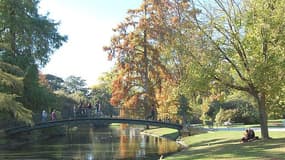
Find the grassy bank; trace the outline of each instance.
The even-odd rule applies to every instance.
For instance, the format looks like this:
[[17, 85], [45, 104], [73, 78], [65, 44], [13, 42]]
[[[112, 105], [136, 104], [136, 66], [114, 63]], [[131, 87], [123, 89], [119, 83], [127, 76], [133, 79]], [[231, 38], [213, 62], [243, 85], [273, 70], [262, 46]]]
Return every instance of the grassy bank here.
[[[240, 160], [276, 160], [283, 160], [285, 157], [285, 132], [270, 132], [270, 136], [274, 139], [266, 141], [262, 140], [246, 143], [240, 143], [239, 141], [242, 136], [242, 132], [238, 131], [218, 131], [216, 132], [210, 132], [193, 136], [183, 138], [184, 143], [188, 144], [190, 147], [178, 153], [172, 155], [166, 158], [168, 160], [182, 160], [197, 159], [208, 160], [217, 159], [221, 160], [223, 159]], [[260, 137], [260, 133], [258, 132], [255, 134]]]
[[[283, 160], [285, 157], [285, 133], [280, 131], [272, 132], [271, 130], [270, 135], [273, 139], [269, 140], [260, 140], [252, 142], [246, 143], [240, 143], [240, 140], [244, 133], [240, 131], [213, 131], [215, 132], [210, 132], [192, 136], [182, 138], [184, 144], [188, 145], [189, 147], [182, 151], [172, 155], [165, 158], [167, 160], [190, 160], [188, 159], [211, 160], [215, 159], [224, 160], [228, 159], [235, 160]], [[148, 134], [170, 138], [174, 139], [177, 135], [176, 130], [164, 128], [158, 128], [144, 131]], [[261, 137], [260, 132], [256, 132], [257, 136]]]

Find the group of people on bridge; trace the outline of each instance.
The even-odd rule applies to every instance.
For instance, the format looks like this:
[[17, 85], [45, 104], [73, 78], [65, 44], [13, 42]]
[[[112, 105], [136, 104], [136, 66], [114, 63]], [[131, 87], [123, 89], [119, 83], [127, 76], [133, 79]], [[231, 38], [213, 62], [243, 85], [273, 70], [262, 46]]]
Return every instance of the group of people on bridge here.
[[[86, 105], [83, 105], [82, 101], [78, 106], [74, 105], [72, 112], [73, 112], [73, 118], [80, 117], [85, 117], [98, 116], [102, 116], [103, 114], [102, 110], [101, 109], [101, 104], [98, 100], [93, 107], [90, 102]], [[56, 109], [52, 108], [50, 114], [45, 110], [42, 111], [41, 116], [41, 122], [54, 121], [58, 120], [57, 119], [56, 113]]]
[[[100, 117], [104, 116], [103, 112], [102, 111], [102, 105], [99, 100], [93, 106], [92, 105], [90, 102], [85, 104], [85, 105], [81, 102], [80, 101], [79, 105], [74, 105], [67, 114], [68, 114], [67, 117], [72, 118], [89, 117]], [[54, 121], [58, 120], [57, 119], [56, 113], [56, 109], [52, 109], [49, 115], [46, 110], [43, 110], [41, 114], [41, 122]], [[162, 119], [158, 119], [157, 116], [158, 115], [155, 106], [152, 106], [152, 107], [148, 115], [148, 116], [144, 117], [146, 118], [146, 120], [158, 121], [171, 122], [170, 118], [167, 118], [163, 120]], [[112, 119], [112, 114], [110, 116]]]
[[[47, 122], [48, 118], [48, 114], [46, 110], [43, 110], [41, 116], [41, 121], [43, 122]], [[52, 109], [50, 115], [50, 119], [51, 121], [55, 121], [56, 119], [56, 110], [54, 109]]]
[[101, 108], [101, 104], [98, 100], [93, 107], [90, 102], [89, 104], [88, 102], [88, 104], [84, 106], [82, 102], [78, 105], [79, 106], [74, 105], [73, 110], [73, 116], [74, 118], [79, 117], [85, 117], [98, 116], [102, 116], [103, 114], [102, 109], [101, 111], [102, 106]]

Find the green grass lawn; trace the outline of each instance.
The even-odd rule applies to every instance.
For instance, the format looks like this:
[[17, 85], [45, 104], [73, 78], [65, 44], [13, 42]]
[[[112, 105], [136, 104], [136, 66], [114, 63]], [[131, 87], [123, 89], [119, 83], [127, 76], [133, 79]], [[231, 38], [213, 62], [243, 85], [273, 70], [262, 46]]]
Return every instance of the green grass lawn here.
[[[184, 142], [190, 146], [188, 148], [178, 153], [177, 153], [165, 158], [168, 160], [182, 160], [197, 159], [208, 160], [217, 159], [221, 160], [225, 159], [242, 160], [285, 160], [285, 132], [270, 132], [270, 136], [274, 139], [268, 140], [260, 140], [252, 142], [244, 143], [239, 142], [243, 134], [241, 131], [217, 131], [215, 132], [210, 132], [183, 138]], [[260, 132], [256, 132], [256, 135], [260, 137]]]
[[176, 129], [164, 128], [152, 128], [154, 129], [145, 130], [144, 133], [146, 133], [150, 135], [156, 135], [154, 136], [164, 137], [169, 139], [173, 139], [174, 140], [179, 136], [177, 131]]

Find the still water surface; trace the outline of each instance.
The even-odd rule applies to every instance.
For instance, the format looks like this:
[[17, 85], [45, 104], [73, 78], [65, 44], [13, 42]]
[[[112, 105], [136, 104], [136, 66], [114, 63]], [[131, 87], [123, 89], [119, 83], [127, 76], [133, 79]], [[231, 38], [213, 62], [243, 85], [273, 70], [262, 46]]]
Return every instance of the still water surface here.
[[112, 126], [107, 128], [96, 128], [88, 126], [81, 126], [76, 131], [70, 132], [68, 135], [26, 145], [12, 150], [4, 150], [0, 155], [0, 159], [44, 159], [89, 160], [119, 159], [158, 159], [162, 155], [178, 151], [181, 147], [176, 143], [167, 139], [154, 137], [140, 134], [141, 128], [131, 127]]

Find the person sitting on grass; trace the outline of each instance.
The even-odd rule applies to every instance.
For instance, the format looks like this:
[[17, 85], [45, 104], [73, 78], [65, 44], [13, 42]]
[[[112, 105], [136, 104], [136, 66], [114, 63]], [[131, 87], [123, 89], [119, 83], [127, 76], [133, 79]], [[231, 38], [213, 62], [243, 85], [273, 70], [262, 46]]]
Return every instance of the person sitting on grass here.
[[244, 136], [241, 140], [241, 143], [247, 142], [259, 139], [259, 137], [257, 136], [255, 136], [255, 134], [254, 130], [249, 128], [248, 130], [247, 128], [244, 134]]
[[255, 136], [255, 134], [254, 130], [249, 128], [248, 131], [248, 139], [251, 140], [256, 140], [260, 138], [257, 136]]
[[244, 134], [244, 138], [243, 136], [240, 142], [242, 143], [247, 142], [248, 142], [248, 131], [249, 133], [248, 129], [246, 129]]

